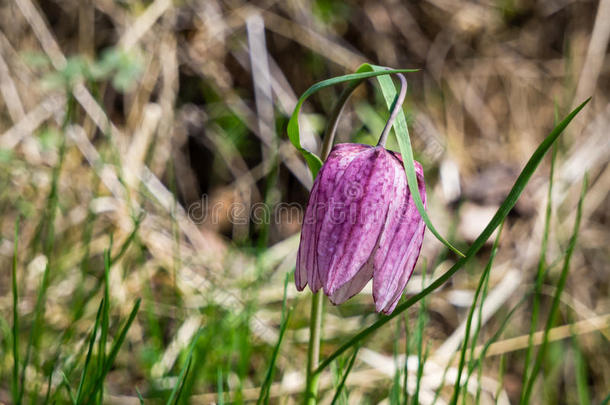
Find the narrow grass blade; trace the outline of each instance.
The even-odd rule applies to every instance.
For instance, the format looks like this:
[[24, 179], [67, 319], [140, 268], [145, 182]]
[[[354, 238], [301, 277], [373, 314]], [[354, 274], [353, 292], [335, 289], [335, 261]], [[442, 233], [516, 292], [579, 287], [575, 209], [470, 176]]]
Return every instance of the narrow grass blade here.
[[265, 379], [261, 387], [257, 404], [267, 404], [269, 400], [269, 393], [271, 384], [273, 380], [273, 376], [275, 368], [275, 363], [278, 357], [279, 351], [292, 311], [287, 309], [287, 288], [290, 275], [287, 272], [284, 283], [284, 290], [282, 306], [282, 311], [280, 325], [280, 329], [277, 343], [274, 348], [269, 364]]
[[[63, 137], [59, 149], [59, 162], [54, 166], [51, 180], [51, 184], [45, 212], [40, 221], [37, 231], [40, 231], [40, 237], [42, 237], [43, 229], [46, 223], [46, 230], [44, 239], [42, 243], [43, 249], [43, 253], [47, 260], [38, 291], [34, 313], [34, 319], [30, 334], [22, 367], [22, 372], [20, 380], [20, 389], [16, 403], [20, 405], [24, 395], [26, 370], [31, 358], [32, 351], [37, 349], [41, 333], [41, 323], [44, 317], [46, 296], [49, 280], [49, 276], [51, 265], [52, 255], [55, 244], [55, 220], [59, 202], [59, 179], [63, 165], [66, 148], [66, 137]], [[69, 96], [68, 101], [67, 111], [61, 128], [65, 131], [71, 119], [73, 108], [73, 97]], [[38, 402], [38, 390], [33, 390], [31, 393], [34, 402]]]
[[88, 349], [81, 377], [77, 391], [76, 400], [77, 403], [81, 403], [81, 401], [88, 371], [94, 348], [95, 340], [100, 323], [101, 314], [104, 306], [104, 300], [102, 300], [98, 309], [92, 333], [89, 340]]
[[185, 363], [182, 368], [179, 375], [177, 382], [174, 387], [166, 404], [168, 405], [177, 404], [179, 400], [181, 392], [189, 372], [194, 350], [201, 334], [201, 328], [195, 335], [192, 340], [190, 344], [189, 349]]
[[222, 369], [218, 367], [217, 376], [217, 389], [218, 401], [218, 405], [224, 405], [224, 391], [223, 376]]
[[466, 356], [466, 352], [469, 345], [471, 325], [478, 299], [486, 280], [488, 279], [493, 263], [498, 247], [500, 237], [504, 222], [502, 221], [492, 249], [492, 252], [482, 275], [480, 279], [474, 295], [472, 304], [469, 311], [466, 323], [464, 338], [457, 371], [457, 376], [452, 397], [450, 404], [454, 405], [457, 404], [461, 387], [461, 378]]
[[[488, 272], [484, 280], [483, 290], [482, 290], [477, 321], [477, 325], [473, 336], [471, 346], [472, 350], [469, 359], [469, 366], [475, 361], [474, 354], [474, 350], [476, 346], [482, 326], [482, 317], [484, 305], [487, 297], [490, 277], [490, 272]], [[482, 371], [482, 362], [477, 371], [477, 391], [475, 401], [476, 404], [480, 403]], [[494, 247], [491, 254], [493, 258], [490, 257], [490, 262], [494, 259], [497, 252], [497, 243], [494, 243]], [[469, 380], [473, 370], [469, 367], [466, 381]], [[497, 234], [501, 234], [502, 229], [500, 229]], [[465, 390], [463, 395], [466, 395], [467, 390]]]
[[293, 145], [301, 152], [307, 162], [314, 180], [322, 164], [322, 162], [319, 157], [301, 146], [298, 119], [302, 105], [307, 98], [319, 90], [336, 84], [358, 80], [395, 73], [406, 73], [418, 71], [416, 69], [398, 69], [392, 70], [361, 72], [336, 77], [319, 82], [313, 85], [301, 95], [292, 114], [287, 126], [287, 130], [288, 136]]
[[402, 403], [406, 405], [408, 402], [408, 359], [410, 351], [410, 335], [408, 325], [408, 314], [405, 312], [403, 320], [404, 320], [405, 338], [405, 347], [403, 372], [402, 397], [403, 401]]
[[40, 333], [40, 324], [43, 317], [44, 308], [43, 304], [45, 300], [50, 268], [48, 261], [43, 272], [41, 284], [38, 291], [34, 313], [34, 319], [27, 346], [25, 356], [22, 367], [20, 382], [20, 389], [16, 404], [21, 404], [25, 390], [25, 380], [27, 367], [30, 361], [32, 351], [35, 346], [37, 346], [38, 337]]
[[107, 374], [110, 370], [115, 359], [130, 327], [134, 320], [141, 304], [141, 299], [138, 298], [125, 324], [120, 331], [118, 336], [113, 344], [104, 364], [101, 375], [98, 376], [92, 389], [92, 393], [88, 396], [89, 400], [89, 404], [95, 397], [100, 389]]
[[141, 213], [134, 221], [134, 228], [127, 238], [123, 243], [120, 248], [118, 253], [110, 260], [109, 265], [111, 266], [117, 262], [126, 252], [133, 241], [134, 241], [140, 226], [145, 214]]
[[575, 370], [577, 391], [580, 405], [590, 405], [591, 401], [589, 393], [589, 385], [588, 381], [589, 377], [587, 371], [587, 363], [579, 344], [577, 336], [573, 335], [572, 339], [573, 343], [573, 348], [575, 356]]
[[62, 370], [61, 375], [62, 373], [63, 386], [65, 387], [72, 404], [76, 405], [77, 404], [76, 399], [73, 393], [68, 379], [64, 372]]
[[537, 328], [541, 295], [542, 295], [542, 286], [547, 269], [546, 260], [546, 255], [548, 243], [548, 237], [550, 230], [550, 223], [552, 211], [552, 195], [554, 172], [557, 150], [557, 145], [554, 145], [552, 153], [549, 180], [549, 184], [547, 194], [547, 203], [546, 207], [544, 229], [542, 237], [540, 254], [537, 271], [535, 284], [535, 288], [532, 307], [532, 314], [528, 341], [529, 343], [526, 352], [522, 382], [522, 386], [525, 386], [529, 377], [531, 358], [533, 351], [533, 337]]
[[499, 399], [502, 388], [504, 385], [504, 378], [506, 370], [506, 354], [502, 354], [500, 360], [499, 370], [498, 374], [498, 387], [495, 394], [495, 404], [497, 404]]
[[138, 388], [136, 386], [135, 390], [138, 397], [138, 398], [140, 405], [144, 405], [144, 399]]
[[555, 322], [558, 313], [561, 295], [565, 287], [570, 266], [571, 258], [577, 241], [582, 214], [582, 208], [587, 186], [587, 177], [585, 176], [582, 187], [575, 220], [573, 232], [568, 246], [566, 255], [551, 307], [545, 327], [542, 344], [538, 351], [533, 368], [523, 392], [521, 400], [521, 404], [529, 404], [533, 386], [539, 372], [547, 350], [549, 341], [549, 332]]
[[[103, 301], [101, 319], [101, 329], [98, 352], [98, 375], [101, 376], [104, 372], [104, 368], [106, 360], [106, 346], [108, 338], [109, 322], [109, 310], [110, 306], [109, 289], [109, 285], [110, 257], [110, 253], [112, 249], [113, 241], [112, 233], [110, 236], [110, 245], [108, 249], [104, 251], [104, 282]], [[103, 403], [103, 384], [101, 384], [99, 392], [99, 402]]]
[[482, 349], [480, 353], [475, 353], [477, 358], [473, 364], [469, 365], [469, 373], [471, 373], [475, 368], [480, 366], [485, 358], [488, 351], [492, 344], [496, 342], [500, 337], [504, 331], [515, 312], [525, 303], [527, 298], [530, 294], [526, 294], [509, 312], [505, 317], [495, 333], [485, 344]]
[[175, 395], [175, 404], [179, 404], [181, 402], [179, 402], [183, 392], [184, 392], [184, 388], [186, 384], [187, 378], [191, 369], [192, 363], [192, 359], [190, 359], [187, 364], [187, 365], [183, 379], [181, 380], [179, 385], [177, 385], [178, 389], [178, 390]]
[[[416, 336], [416, 340], [418, 355], [418, 367], [416, 377], [416, 387], [412, 398], [411, 403], [415, 405], [419, 405], [419, 395], [421, 388], [421, 379], [422, 379], [426, 356], [424, 352], [424, 336], [427, 319], [426, 299], [424, 297], [421, 301], [418, 313]], [[425, 288], [426, 272], [426, 268], [425, 264], [422, 268], [422, 288]]]
[[356, 357], [359, 350], [359, 346], [356, 346], [353, 351], [346, 369], [338, 386], [332, 399], [331, 404], [332, 405], [336, 404], [339, 399], [346, 382], [348, 376], [355, 362]]
[[396, 322], [396, 328], [395, 337], [393, 343], [393, 351], [394, 369], [395, 367], [394, 375], [390, 391], [388, 397], [390, 405], [397, 405], [401, 404], [401, 384], [402, 370], [399, 363], [399, 345], [401, 330], [401, 322]]
[[322, 362], [315, 372], [319, 372], [325, 368], [337, 357], [354, 345], [370, 335], [414, 304], [440, 287], [483, 247], [487, 240], [506, 217], [515, 204], [535, 170], [546, 153], [568, 124], [588, 102], [588, 99], [571, 112], [564, 120], [560, 122], [542, 142], [533, 154], [520, 174], [508, 195], [486, 227], [473, 243], [466, 253], [466, 257], [460, 259], [449, 269], [422, 291], [397, 306], [392, 314], [380, 317], [378, 321], [352, 337]]
[[[80, 265], [81, 273], [83, 277], [89, 272], [91, 243], [93, 237], [94, 223], [97, 216], [90, 206], [87, 211], [87, 216], [85, 221], [82, 239], [82, 243], [84, 248], [83, 254]], [[91, 189], [93, 193], [92, 199], [98, 197], [98, 189], [101, 181], [99, 176], [94, 176]]]
[[17, 273], [18, 251], [19, 223], [19, 217], [15, 224], [13, 250], [12, 273], [12, 284], [13, 314], [12, 337], [13, 362], [12, 385], [12, 397], [15, 404], [18, 404], [19, 388], [19, 324], [18, 301], [18, 288]]
[[441, 381], [438, 387], [435, 391], [434, 397], [432, 403], [432, 405], [436, 404], [440, 396], [441, 391], [444, 389], [446, 379], [448, 372], [452, 365], [457, 355], [457, 352], [453, 352], [449, 360], [446, 364], [442, 374]]

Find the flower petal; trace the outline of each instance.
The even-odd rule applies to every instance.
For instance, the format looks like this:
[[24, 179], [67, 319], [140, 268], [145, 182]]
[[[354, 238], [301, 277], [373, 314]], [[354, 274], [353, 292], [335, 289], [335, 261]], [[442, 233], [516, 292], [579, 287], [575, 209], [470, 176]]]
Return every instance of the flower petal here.
[[328, 199], [335, 187], [336, 182], [340, 180], [346, 168], [358, 153], [371, 147], [366, 145], [345, 143], [347, 144], [336, 144], [315, 180], [303, 220], [295, 274], [295, 283], [299, 291], [305, 288], [308, 283], [313, 292], [318, 291], [322, 285], [317, 266], [317, 242], [323, 218], [326, 213]]
[[341, 304], [361, 291], [364, 287], [371, 279], [373, 275], [374, 269], [372, 255], [367, 261], [350, 280], [345, 283], [329, 296], [329, 300], [335, 305]]
[[[388, 206], [392, 196], [390, 192], [394, 179], [392, 168], [392, 158], [381, 146], [360, 152], [346, 169], [341, 180], [335, 188], [329, 200], [329, 205], [320, 230], [317, 249], [319, 270], [323, 283], [325, 294], [331, 296], [345, 284], [349, 282], [358, 274], [370, 257], [377, 243], [385, 222]], [[354, 287], [346, 287], [346, 291], [351, 292]], [[352, 285], [361, 285], [360, 280]], [[366, 271], [359, 276], [367, 275]]]
[[307, 284], [307, 269], [313, 270], [316, 256], [315, 232], [316, 220], [316, 209], [319, 193], [318, 194], [319, 182], [314, 182], [303, 220], [301, 232], [295, 272], [295, 283], [298, 291], [302, 291]]
[[[395, 169], [402, 171], [401, 180], [395, 183], [396, 200], [401, 203], [391, 205], [387, 223], [381, 236], [380, 245], [375, 255], [375, 269], [373, 277], [373, 295], [377, 312], [391, 313], [395, 307], [412, 273], [420, 252], [425, 229], [425, 224], [418, 211], [409, 192], [403, 167], [400, 163]], [[426, 200], [425, 187], [423, 179], [423, 171], [419, 163], [415, 161], [419, 191], [425, 206]]]

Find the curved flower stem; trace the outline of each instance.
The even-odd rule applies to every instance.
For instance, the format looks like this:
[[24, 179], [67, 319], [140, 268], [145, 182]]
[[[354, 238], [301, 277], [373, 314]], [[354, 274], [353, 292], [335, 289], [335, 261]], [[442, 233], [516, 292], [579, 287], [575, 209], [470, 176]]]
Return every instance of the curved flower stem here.
[[401, 83], [400, 91], [396, 98], [392, 107], [389, 119], [386, 123], [378, 142], [377, 146], [385, 147], [388, 135], [392, 127], [394, 121], [400, 110], [405, 99], [407, 88], [407, 82], [405, 76], [397, 72], [396, 76], [400, 79]]
[[[324, 161], [332, 148], [334, 141], [339, 119], [345, 107], [347, 101], [353, 92], [365, 79], [359, 79], [351, 82], [342, 92], [332, 112], [325, 131], [325, 136], [321, 150], [321, 160]], [[401, 82], [401, 87], [399, 93], [391, 110], [389, 119], [388, 119], [378, 142], [378, 146], [385, 146], [386, 141], [395, 119], [404, 101], [406, 95], [407, 85], [406, 79], [402, 73], [396, 73]]]
[[312, 300], [310, 324], [310, 337], [308, 351], [307, 371], [306, 386], [304, 394], [304, 404], [309, 405], [315, 405], [317, 401], [317, 392], [319, 376], [320, 374], [316, 372], [318, 366], [320, 351], [321, 325], [322, 321], [323, 296], [322, 292], [312, 293]]
[[325, 135], [321, 151], [321, 160], [324, 161], [332, 149], [339, 119], [343, 111], [347, 101], [353, 92], [365, 79], [359, 79], [350, 82], [346, 88], [342, 92], [332, 112], [325, 131]]

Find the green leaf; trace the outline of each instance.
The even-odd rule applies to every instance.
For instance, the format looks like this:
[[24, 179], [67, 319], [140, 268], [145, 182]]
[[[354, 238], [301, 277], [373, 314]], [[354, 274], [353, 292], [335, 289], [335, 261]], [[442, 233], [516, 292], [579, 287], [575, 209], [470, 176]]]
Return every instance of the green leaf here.
[[322, 81], [313, 85], [301, 95], [292, 114], [287, 126], [287, 130], [288, 136], [291, 142], [301, 153], [305, 159], [310, 169], [314, 180], [322, 165], [321, 159], [316, 155], [301, 146], [298, 118], [302, 105], [307, 98], [319, 90], [336, 84], [355, 81], [373, 77], [395, 73], [406, 73], [418, 71], [416, 69], [403, 69], [363, 72], [359, 71], [362, 67], [355, 73], [337, 77]]

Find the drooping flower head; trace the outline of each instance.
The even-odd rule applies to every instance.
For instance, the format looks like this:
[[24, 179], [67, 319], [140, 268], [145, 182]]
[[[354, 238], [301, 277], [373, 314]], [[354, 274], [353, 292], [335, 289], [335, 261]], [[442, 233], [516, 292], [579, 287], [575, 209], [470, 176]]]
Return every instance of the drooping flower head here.
[[[377, 311], [389, 314], [394, 310], [412, 273], [420, 252], [426, 226], [415, 205], [408, 187], [401, 156], [384, 148], [381, 141], [377, 147], [360, 144], [338, 144], [333, 148], [315, 180], [304, 217], [296, 266], [295, 281], [298, 290], [303, 290], [308, 283], [314, 293], [322, 288], [333, 304], [340, 304], [358, 293], [373, 278], [373, 296]], [[422, 166], [415, 161], [419, 192], [425, 205], [426, 197]]]

